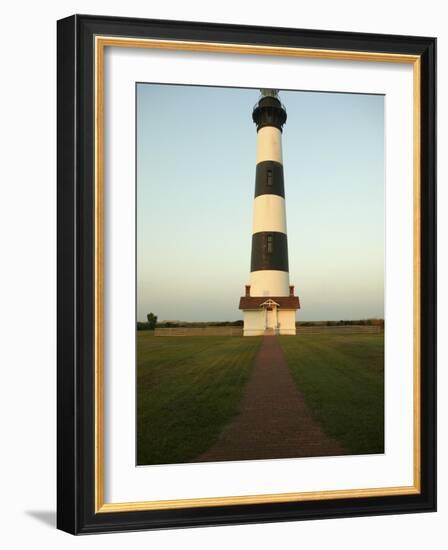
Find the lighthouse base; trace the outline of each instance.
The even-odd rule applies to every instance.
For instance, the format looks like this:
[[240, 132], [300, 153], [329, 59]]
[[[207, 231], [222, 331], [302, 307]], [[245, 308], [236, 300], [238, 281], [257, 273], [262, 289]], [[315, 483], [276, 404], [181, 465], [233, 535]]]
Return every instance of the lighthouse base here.
[[278, 335], [296, 335], [296, 310], [277, 310], [273, 309], [268, 311], [263, 308], [258, 310], [243, 310], [244, 316], [244, 323], [243, 336], [258, 336], [267, 334]]
[[245, 296], [240, 299], [240, 308], [244, 314], [244, 328], [243, 332], [244, 336], [258, 336], [267, 334], [292, 335], [296, 335], [296, 312], [300, 307], [299, 299], [295, 296], [281, 297], [261, 297]]

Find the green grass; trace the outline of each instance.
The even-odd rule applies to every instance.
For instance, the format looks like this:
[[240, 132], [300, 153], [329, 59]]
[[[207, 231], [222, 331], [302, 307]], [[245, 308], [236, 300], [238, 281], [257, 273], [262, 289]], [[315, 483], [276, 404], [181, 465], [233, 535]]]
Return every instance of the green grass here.
[[145, 331], [137, 332], [137, 464], [183, 463], [192, 460], [214, 444], [223, 428], [238, 412], [244, 386], [262, 338], [224, 337], [155, 337]]
[[384, 453], [384, 334], [362, 334], [340, 335], [307, 334], [295, 337], [280, 336], [280, 343], [286, 355], [289, 367], [297, 386], [303, 395], [309, 411], [327, 434], [334, 437], [349, 451], [354, 454]]

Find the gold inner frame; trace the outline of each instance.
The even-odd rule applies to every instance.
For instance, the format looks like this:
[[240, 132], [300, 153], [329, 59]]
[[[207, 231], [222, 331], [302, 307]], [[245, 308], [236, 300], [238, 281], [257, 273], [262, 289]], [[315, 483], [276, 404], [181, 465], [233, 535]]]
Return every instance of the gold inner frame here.
[[[421, 56], [413, 55], [298, 48], [188, 41], [125, 38], [108, 36], [96, 36], [94, 45], [95, 65], [95, 269], [94, 285], [95, 299], [95, 344], [94, 348], [95, 388], [95, 473], [95, 513], [172, 509], [213, 506], [320, 500], [418, 494], [421, 490], [421, 434], [420, 415], [421, 399], [420, 376], [421, 363], [420, 348], [420, 277], [421, 263], [420, 230], [421, 221], [420, 214], [421, 192], [420, 159], [421, 154], [420, 131], [421, 105], [420, 91], [421, 77]], [[253, 495], [114, 503], [104, 503], [104, 206], [104, 50], [109, 46], [131, 48], [149, 48], [170, 50], [261, 55], [377, 62], [404, 63], [413, 64], [413, 258], [413, 297], [414, 301], [413, 320], [414, 347], [413, 352], [413, 452], [414, 458], [413, 485], [406, 486]]]

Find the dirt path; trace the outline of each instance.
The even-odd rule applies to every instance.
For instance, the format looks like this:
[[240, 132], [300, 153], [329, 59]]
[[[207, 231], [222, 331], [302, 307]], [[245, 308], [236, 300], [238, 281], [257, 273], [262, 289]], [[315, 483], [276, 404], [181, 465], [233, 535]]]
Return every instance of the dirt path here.
[[255, 364], [246, 386], [241, 405], [241, 412], [223, 431], [216, 444], [192, 462], [229, 460], [262, 459], [341, 455], [347, 453], [335, 440], [325, 435], [318, 424], [313, 420], [306, 408], [304, 400], [294, 383], [278, 340], [275, 336], [265, 336], [255, 360]]

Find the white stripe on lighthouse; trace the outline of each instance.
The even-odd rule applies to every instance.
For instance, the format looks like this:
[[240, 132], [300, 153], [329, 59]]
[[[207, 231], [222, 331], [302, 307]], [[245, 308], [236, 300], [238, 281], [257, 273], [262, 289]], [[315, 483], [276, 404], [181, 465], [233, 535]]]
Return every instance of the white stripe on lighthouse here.
[[286, 233], [286, 224], [285, 199], [277, 195], [269, 194], [265, 194], [257, 196], [254, 201], [253, 220], [253, 233], [270, 231], [277, 232]]
[[281, 138], [282, 134], [280, 130], [273, 126], [266, 126], [259, 129], [257, 133], [257, 155], [256, 162], [258, 163], [269, 160], [279, 162], [283, 164], [282, 157], [282, 142]]
[[289, 296], [289, 273], [284, 271], [270, 270], [251, 271], [250, 278], [250, 290], [251, 296]]

